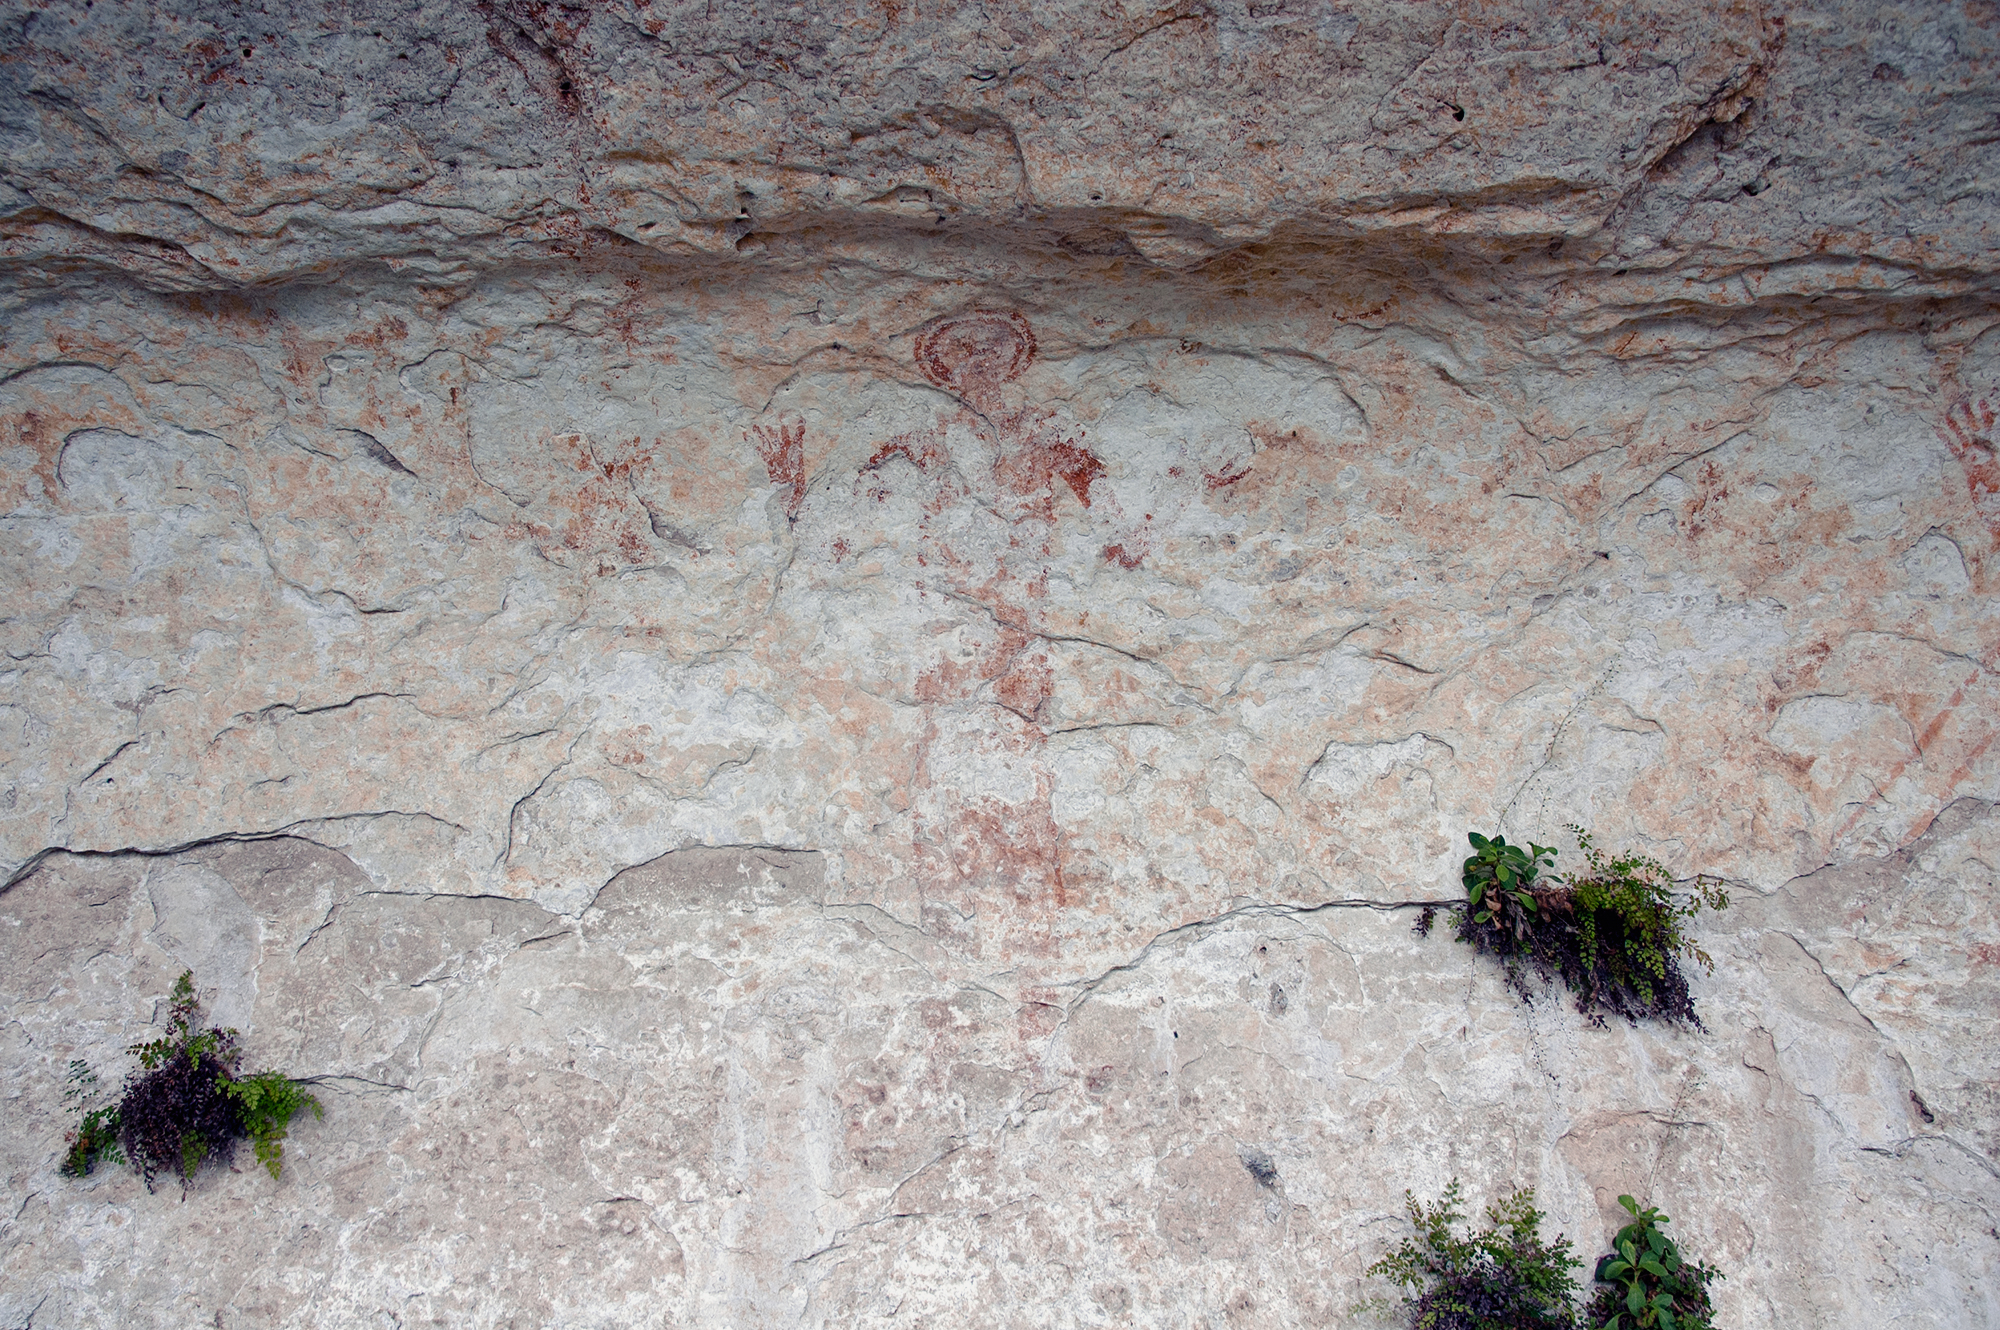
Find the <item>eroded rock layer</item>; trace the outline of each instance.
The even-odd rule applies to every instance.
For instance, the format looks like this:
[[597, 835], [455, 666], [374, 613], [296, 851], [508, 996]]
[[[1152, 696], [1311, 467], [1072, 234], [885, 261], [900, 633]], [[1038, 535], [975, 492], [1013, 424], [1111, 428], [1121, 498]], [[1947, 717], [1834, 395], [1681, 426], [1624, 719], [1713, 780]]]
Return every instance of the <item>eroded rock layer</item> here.
[[[1380, 1321], [1390, 1289], [1362, 1272], [1402, 1236], [1402, 1191], [1537, 1189], [1552, 1223], [1594, 1252], [1632, 1191], [1671, 1212], [1683, 1245], [1724, 1267], [1724, 1326], [1984, 1325], [2000, 1317], [1999, 655], [1994, 17], [1982, 8], [1191, 6], [995, 12], [647, 5], [141, 6], [98, 2], [1, 14], [0, 633], [0, 1066], [6, 1069], [0, 1323], [46, 1325], [1309, 1325]], [[1700, 924], [1703, 1031], [1591, 1026], [1555, 997], [1531, 1008], [1415, 911], [1452, 898], [1467, 830], [1561, 843], [1567, 823], [1731, 884], [1736, 906]], [[58, 1177], [69, 1059], [119, 1073], [176, 973], [191, 966], [259, 1061], [315, 1078], [329, 1115], [297, 1130], [281, 1183], [246, 1168], [151, 1196], [128, 1174]]]

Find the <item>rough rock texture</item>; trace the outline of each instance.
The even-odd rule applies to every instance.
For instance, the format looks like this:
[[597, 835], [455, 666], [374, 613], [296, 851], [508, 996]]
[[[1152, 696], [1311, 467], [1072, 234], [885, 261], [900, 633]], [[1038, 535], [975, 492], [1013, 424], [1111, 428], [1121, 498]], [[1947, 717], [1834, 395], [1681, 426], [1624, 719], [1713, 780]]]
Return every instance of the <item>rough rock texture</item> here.
[[[1041, 5], [1011, 11], [643, 4], [0, 4], [0, 1069], [0, 1158], [17, 1204], [0, 1218], [0, 1325], [1302, 1326], [1380, 1321], [1387, 1288], [1361, 1271], [1402, 1236], [1401, 1190], [1538, 1188], [1552, 1223], [1594, 1251], [1630, 1190], [1667, 1209], [1685, 1246], [1722, 1265], [1725, 1327], [2000, 1324], [2000, 461], [2000, 61], [1991, 6]], [[1709, 1031], [1589, 1027], [1557, 1000], [1524, 1008], [1463, 947], [1411, 935], [1417, 902], [1450, 899], [1467, 829], [1559, 840], [1566, 822], [1734, 884], [1695, 994]], [[115, 1076], [175, 974], [191, 965], [259, 1060], [318, 1078], [329, 1117], [299, 1129], [282, 1183], [246, 1168], [151, 1196], [129, 1175], [60, 1179], [62, 1071], [79, 1055]]]

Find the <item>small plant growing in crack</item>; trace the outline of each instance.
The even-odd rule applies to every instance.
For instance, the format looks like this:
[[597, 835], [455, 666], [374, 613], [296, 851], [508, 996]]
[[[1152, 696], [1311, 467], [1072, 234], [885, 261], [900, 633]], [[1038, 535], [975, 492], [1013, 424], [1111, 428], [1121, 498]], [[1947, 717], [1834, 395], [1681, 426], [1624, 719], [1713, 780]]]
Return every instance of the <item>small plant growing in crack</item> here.
[[322, 1104], [301, 1083], [274, 1071], [241, 1073], [237, 1030], [201, 1025], [201, 1010], [190, 970], [182, 972], [169, 999], [170, 1019], [163, 1037], [128, 1048], [141, 1067], [129, 1075], [115, 1104], [98, 1103], [98, 1076], [82, 1059], [71, 1061], [66, 1099], [79, 1120], [68, 1136], [63, 1173], [87, 1177], [100, 1162], [131, 1162], [151, 1191], [158, 1171], [178, 1172], [184, 1187], [205, 1161], [227, 1161], [238, 1139], [249, 1137], [258, 1160], [276, 1180], [282, 1173], [283, 1145], [293, 1118], [306, 1109], [323, 1118]]
[[1462, 1237], [1452, 1230], [1463, 1217], [1461, 1184], [1455, 1178], [1435, 1205], [1426, 1205], [1406, 1191], [1406, 1206], [1415, 1235], [1368, 1268], [1368, 1275], [1383, 1275], [1407, 1289], [1402, 1305], [1411, 1330], [1576, 1330], [1573, 1301], [1577, 1285], [1572, 1270], [1580, 1264], [1565, 1236], [1545, 1243], [1538, 1232], [1544, 1213], [1534, 1208], [1532, 1190], [1518, 1192], [1486, 1206], [1487, 1227]]
[[[1662, 863], [1641, 854], [1610, 856], [1599, 849], [1590, 832], [1571, 824], [1587, 868], [1568, 877], [1544, 876], [1559, 852], [1531, 843], [1526, 849], [1474, 832], [1468, 838], [1473, 851], [1461, 868], [1467, 899], [1452, 908], [1457, 939], [1503, 960], [1510, 986], [1525, 1000], [1532, 1000], [1531, 975], [1545, 987], [1559, 977], [1574, 996], [1579, 1010], [1601, 1026], [1607, 1013], [1635, 1021], [1648, 1016], [1703, 1028], [1694, 1008], [1682, 962], [1713, 970], [1713, 961], [1687, 936], [1686, 923], [1703, 910], [1723, 910], [1730, 901], [1720, 879], [1700, 874], [1683, 894]], [[1417, 930], [1426, 933], [1432, 917], [1427, 912]]]
[[1573, 1269], [1580, 1264], [1565, 1236], [1546, 1243], [1539, 1234], [1544, 1213], [1534, 1208], [1532, 1191], [1524, 1190], [1486, 1206], [1487, 1227], [1461, 1237], [1453, 1229], [1463, 1219], [1461, 1186], [1455, 1178], [1435, 1205], [1426, 1205], [1406, 1191], [1406, 1206], [1415, 1234], [1367, 1269], [1407, 1288], [1401, 1305], [1410, 1330], [1712, 1330], [1713, 1309], [1707, 1289], [1722, 1273], [1705, 1264], [1687, 1261], [1661, 1229], [1670, 1219], [1624, 1194], [1618, 1199], [1633, 1220], [1621, 1229], [1595, 1268], [1596, 1292], [1578, 1310]]
[[118, 1103], [99, 1103], [100, 1088], [97, 1075], [83, 1059], [73, 1059], [69, 1064], [64, 1101], [78, 1118], [77, 1126], [68, 1134], [66, 1156], [61, 1172], [76, 1177], [87, 1176], [99, 1162], [122, 1163], [127, 1161], [120, 1143], [122, 1125]]
[[1707, 1287], [1723, 1275], [1705, 1263], [1687, 1262], [1673, 1241], [1659, 1230], [1671, 1220], [1652, 1206], [1642, 1210], [1630, 1195], [1620, 1195], [1619, 1202], [1633, 1219], [1614, 1238], [1612, 1251], [1599, 1259], [1594, 1276], [1601, 1286], [1586, 1311], [1585, 1326], [1591, 1330], [1711, 1330], [1713, 1310]]

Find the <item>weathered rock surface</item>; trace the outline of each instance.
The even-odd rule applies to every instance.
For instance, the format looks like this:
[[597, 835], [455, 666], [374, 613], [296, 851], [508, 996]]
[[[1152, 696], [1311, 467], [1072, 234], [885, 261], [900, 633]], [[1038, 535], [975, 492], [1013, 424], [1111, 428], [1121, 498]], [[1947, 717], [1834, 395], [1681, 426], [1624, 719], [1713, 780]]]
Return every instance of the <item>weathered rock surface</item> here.
[[[1995, 968], [1964, 955], [1961, 928], [1991, 937], [2000, 817], [1966, 802], [1896, 859], [1836, 870], [1741, 906], [1717, 935], [1706, 1034], [1594, 1029], [1556, 1005], [1523, 1011], [1464, 949], [1412, 936], [1407, 913], [1252, 905], [1161, 939], [1129, 963], [1025, 1002], [936, 972], [933, 941], [875, 909], [836, 902], [814, 854], [687, 849], [619, 875], [574, 919], [497, 897], [382, 892], [338, 854], [292, 839], [210, 847], [165, 859], [60, 857], [5, 898], [12, 1013], [3, 1053], [24, 1079], [9, 1108], [8, 1154], [23, 1197], [6, 1233], [9, 1323], [604, 1325], [1373, 1323], [1362, 1267], [1397, 1239], [1399, 1188], [1437, 1191], [1449, 1176], [1533, 1180], [1567, 1232], [1593, 1235], [1616, 1221], [1616, 1193], [1634, 1188], [1672, 1204], [1684, 1242], [1727, 1267], [1728, 1325], [1986, 1323], [1995, 1316], [1990, 1122]], [[60, 1057], [109, 1059], [148, 1028], [150, 980], [184, 963], [224, 977], [216, 1013], [250, 1027], [257, 1061], [321, 1070], [329, 1117], [297, 1131], [281, 1185], [254, 1170], [206, 1175], [185, 1201], [119, 1170], [80, 1184], [50, 1176]]]
[[[1603, 1241], [1622, 1190], [1649, 1194], [1722, 1267], [1725, 1326], [1988, 1325], [2000, 1320], [2000, 888], [2000, 657], [1995, 15], [1983, 6], [1040, 6], [1013, 11], [672, 5], [0, 6], [0, 735], [0, 1067], [6, 1067], [0, 1325], [1300, 1325], [1367, 1321], [1365, 1266], [1400, 1238], [1402, 1188], [1531, 1186], [1581, 1248]], [[1735, 884], [1736, 908], [1704, 926], [1703, 1032], [1589, 1027], [1556, 1002], [1531, 1008], [1401, 903], [1450, 898], [1467, 829], [1561, 840], [1565, 822]], [[123, 1175], [60, 1179], [62, 1070], [79, 1055], [112, 1072], [190, 965], [260, 1060], [319, 1078], [329, 1117], [299, 1130], [284, 1181], [216, 1172], [182, 1200]]]

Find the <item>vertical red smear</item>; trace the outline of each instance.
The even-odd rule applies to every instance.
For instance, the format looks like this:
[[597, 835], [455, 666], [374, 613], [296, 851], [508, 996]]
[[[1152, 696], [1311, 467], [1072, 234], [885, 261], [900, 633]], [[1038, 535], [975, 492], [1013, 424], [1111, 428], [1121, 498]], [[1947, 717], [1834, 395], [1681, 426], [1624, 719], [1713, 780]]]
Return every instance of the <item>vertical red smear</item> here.
[[1686, 531], [1690, 539], [1699, 537], [1712, 523], [1714, 506], [1729, 498], [1729, 490], [1720, 470], [1712, 460], [1704, 460], [1697, 472], [1697, 494], [1688, 507]]

